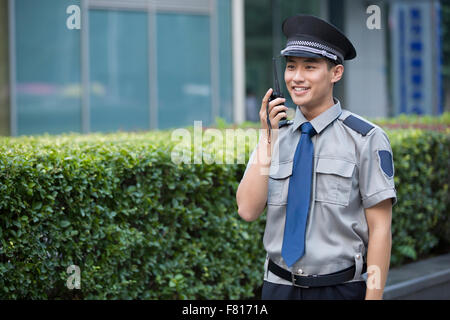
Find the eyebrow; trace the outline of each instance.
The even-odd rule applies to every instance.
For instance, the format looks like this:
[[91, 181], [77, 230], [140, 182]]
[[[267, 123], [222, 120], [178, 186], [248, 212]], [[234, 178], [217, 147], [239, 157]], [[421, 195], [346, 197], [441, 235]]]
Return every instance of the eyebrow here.
[[[307, 58], [302, 61], [302, 62], [307, 63], [317, 63], [319, 62], [317, 58]], [[295, 59], [289, 58], [288, 57], [287, 62], [291, 62], [295, 63], [297, 61], [293, 60]]]
[[318, 63], [318, 60], [315, 58], [309, 58], [304, 60], [303, 61], [303, 62], [310, 63]]

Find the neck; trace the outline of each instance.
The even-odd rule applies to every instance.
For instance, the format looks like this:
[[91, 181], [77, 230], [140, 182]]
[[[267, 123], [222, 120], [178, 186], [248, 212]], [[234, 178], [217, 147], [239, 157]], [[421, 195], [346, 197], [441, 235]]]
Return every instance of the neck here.
[[331, 107], [335, 104], [334, 100], [332, 96], [329, 96], [325, 101], [321, 103], [314, 106], [299, 106], [300, 109], [303, 114], [308, 121], [310, 121]]

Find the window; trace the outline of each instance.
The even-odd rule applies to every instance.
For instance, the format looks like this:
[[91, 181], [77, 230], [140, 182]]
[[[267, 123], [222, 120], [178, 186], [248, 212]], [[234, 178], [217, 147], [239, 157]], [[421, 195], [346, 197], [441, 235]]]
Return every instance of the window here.
[[44, 133], [56, 134], [70, 131], [79, 132], [81, 128], [81, 120], [80, 47], [80, 30], [69, 30], [66, 26], [66, 8], [74, 3], [79, 5], [79, 1], [69, 0], [54, 1], [50, 0], [15, 0], [15, 40], [16, 54], [15, 61], [17, 124], [17, 135]]
[[104, 132], [121, 130], [122, 131], [133, 131], [149, 129], [149, 104], [148, 47], [148, 29], [147, 14], [143, 12], [104, 10], [90, 10], [89, 15], [89, 42], [90, 96], [90, 130]]
[[[168, 0], [152, 2], [151, 7], [147, 0], [124, 1], [82, 0], [10, 0], [13, 9], [11, 34], [12, 44], [12, 103], [11, 130], [13, 135], [74, 132], [93, 132], [138, 131], [156, 128], [163, 129], [195, 125], [193, 121], [202, 121], [204, 126], [211, 125], [217, 115], [229, 121], [233, 120], [231, 28], [231, 0]], [[81, 10], [81, 29], [69, 29], [66, 23], [69, 16], [66, 8], [76, 4]]]
[[198, 15], [187, 15], [167, 13], [159, 13], [157, 17], [157, 44], [158, 78], [158, 118], [159, 128], [169, 128], [183, 126], [193, 126], [195, 121], [202, 121], [204, 125], [211, 123], [211, 101], [210, 40], [210, 20], [208, 16]]

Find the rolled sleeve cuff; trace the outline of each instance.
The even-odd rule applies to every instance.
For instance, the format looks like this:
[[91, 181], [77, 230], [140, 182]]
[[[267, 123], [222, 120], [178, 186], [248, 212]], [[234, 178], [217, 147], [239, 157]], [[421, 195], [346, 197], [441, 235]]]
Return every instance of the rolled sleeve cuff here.
[[373, 206], [386, 199], [392, 198], [392, 206], [394, 206], [397, 202], [396, 192], [394, 188], [390, 189], [382, 190], [370, 196], [363, 199], [362, 200], [363, 206], [365, 209]]

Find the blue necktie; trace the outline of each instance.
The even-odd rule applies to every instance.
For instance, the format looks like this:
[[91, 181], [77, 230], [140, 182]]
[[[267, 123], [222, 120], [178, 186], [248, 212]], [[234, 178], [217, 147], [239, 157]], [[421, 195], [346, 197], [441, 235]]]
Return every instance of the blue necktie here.
[[311, 138], [317, 133], [309, 122], [304, 122], [301, 127], [301, 136], [294, 155], [292, 175], [289, 182], [288, 194], [286, 212], [286, 218], [283, 241], [282, 250], [281, 254], [289, 268], [299, 259], [304, 255], [305, 247], [305, 238], [306, 224], [308, 215], [310, 198], [313, 167], [314, 147]]

